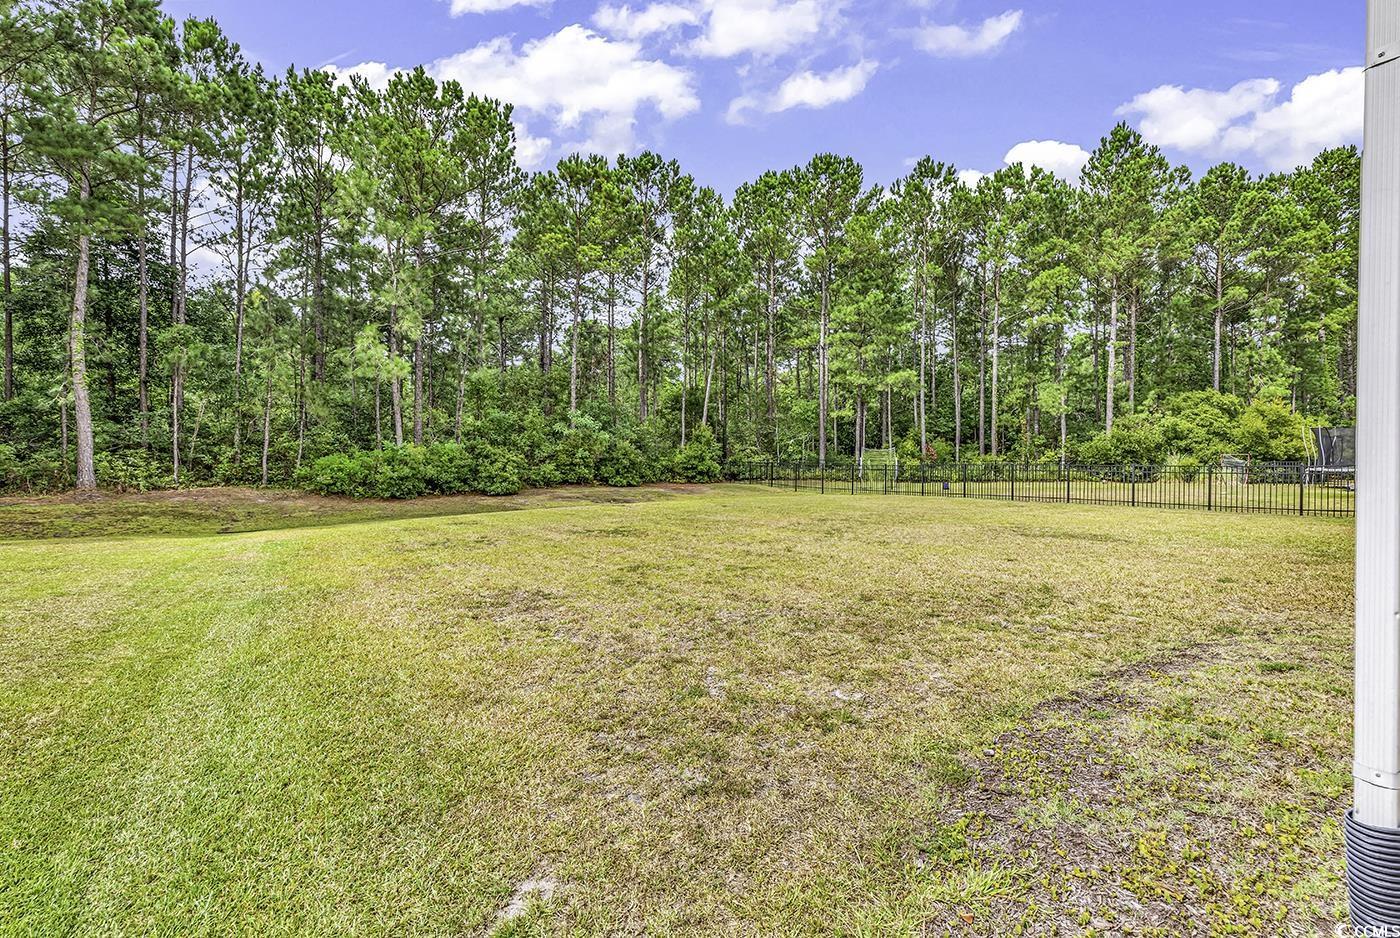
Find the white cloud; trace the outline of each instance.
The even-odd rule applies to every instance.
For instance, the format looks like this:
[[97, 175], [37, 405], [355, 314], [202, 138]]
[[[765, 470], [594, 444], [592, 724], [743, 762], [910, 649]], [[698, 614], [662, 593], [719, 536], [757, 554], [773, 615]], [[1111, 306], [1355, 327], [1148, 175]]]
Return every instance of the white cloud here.
[[324, 66], [324, 70], [328, 71], [340, 79], [346, 81], [352, 76], [362, 77], [372, 87], [382, 91], [388, 84], [390, 80], [399, 70], [391, 67], [381, 62], [367, 61], [343, 69], [333, 65]]
[[514, 123], [516, 142], [516, 157], [519, 164], [527, 170], [535, 170], [544, 166], [553, 147], [553, 142], [550, 138], [532, 135], [527, 124], [517, 119]]
[[624, 114], [633, 115], [642, 105], [653, 105], [665, 119], [674, 119], [695, 111], [699, 106], [690, 72], [664, 62], [643, 58], [638, 43], [607, 39], [580, 25], [570, 25], [549, 36], [527, 42], [516, 51], [510, 37], [499, 37], [434, 63], [431, 70], [440, 78], [456, 80], [471, 91], [503, 99], [525, 109], [547, 115], [563, 126], [574, 127], [586, 116]]
[[760, 110], [766, 113], [776, 113], [795, 108], [819, 109], [850, 100], [860, 94], [879, 67], [874, 60], [864, 60], [856, 64], [822, 73], [805, 70], [788, 76], [772, 94], [764, 96], [745, 95], [731, 102], [726, 118], [730, 123], [741, 123], [750, 110]]
[[497, 12], [523, 6], [540, 6], [548, 4], [551, 0], [450, 0], [450, 12], [452, 16]]
[[998, 51], [1020, 27], [1023, 19], [1023, 10], [1012, 10], [988, 18], [975, 27], [953, 24], [924, 26], [915, 33], [915, 43], [918, 48], [937, 56], [966, 58], [989, 54]]
[[780, 86], [769, 110], [780, 111], [796, 107], [805, 107], [818, 109], [849, 100], [861, 93], [878, 68], [878, 62], [867, 60], [844, 68], [840, 68], [824, 73], [805, 71], [791, 75]]
[[592, 19], [593, 24], [609, 34], [629, 39], [637, 39], [668, 32], [683, 26], [694, 26], [700, 23], [699, 14], [691, 7], [675, 3], [659, 2], [636, 10], [627, 5], [617, 6], [605, 4], [596, 11]]
[[957, 172], [957, 177], [960, 183], [969, 188], [975, 188], [980, 181], [989, 174], [973, 169], [965, 169]]
[[1138, 118], [1140, 131], [1153, 143], [1218, 158], [1257, 158], [1270, 169], [1285, 170], [1307, 162], [1321, 150], [1361, 140], [1364, 111], [1364, 76], [1360, 66], [1311, 75], [1292, 87], [1286, 100], [1278, 100], [1283, 86], [1275, 79], [1258, 79], [1241, 82], [1224, 92], [1164, 85], [1139, 95], [1118, 109], [1119, 115]]
[[799, 47], [823, 32], [837, 14], [840, 4], [829, 0], [698, 0], [705, 17], [704, 31], [688, 48], [695, 54], [708, 57], [727, 58], [747, 53], [771, 56]]
[[1090, 153], [1080, 146], [1053, 140], [1039, 141], [1033, 140], [1020, 143], [1010, 149], [1003, 160], [1008, 165], [1021, 164], [1026, 168], [1036, 166], [1070, 182], [1077, 181], [1081, 170], [1090, 157]]
[[[550, 35], [526, 42], [517, 49], [510, 37], [501, 36], [432, 63], [426, 70], [440, 80], [456, 80], [468, 91], [511, 103], [525, 116], [545, 119], [559, 132], [572, 133], [571, 145], [612, 155], [631, 149], [638, 111], [653, 108], [664, 120], [674, 120], [698, 110], [700, 103], [690, 71], [643, 55], [638, 42], [608, 39], [580, 25], [570, 25]], [[345, 69], [332, 69], [338, 75], [358, 74], [382, 88], [395, 70], [382, 63], [368, 62]], [[519, 151], [522, 162], [542, 161], [552, 142], [549, 138], [521, 135]]]
[[1255, 79], [1240, 82], [1228, 90], [1186, 89], [1179, 86], [1163, 85], [1137, 96], [1116, 111], [1121, 116], [1139, 116], [1140, 131], [1157, 145], [1193, 151], [1210, 149], [1219, 145], [1224, 132], [1233, 123], [1270, 105], [1280, 89], [1279, 81], [1271, 79]]

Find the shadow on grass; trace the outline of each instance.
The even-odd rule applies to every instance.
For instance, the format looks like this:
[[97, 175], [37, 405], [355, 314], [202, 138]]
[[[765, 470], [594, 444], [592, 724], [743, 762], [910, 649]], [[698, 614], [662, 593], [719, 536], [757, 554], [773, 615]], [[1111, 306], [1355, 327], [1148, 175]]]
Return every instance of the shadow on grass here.
[[49, 496], [0, 498], [0, 542], [67, 538], [193, 537], [385, 520], [448, 516], [600, 504], [608, 505], [642, 503], [707, 491], [705, 486], [655, 485], [629, 489], [581, 486], [526, 491], [512, 496], [438, 496], [399, 501], [325, 497], [289, 490], [245, 488], [200, 488], [140, 493], [101, 493], [84, 499], [71, 493]]

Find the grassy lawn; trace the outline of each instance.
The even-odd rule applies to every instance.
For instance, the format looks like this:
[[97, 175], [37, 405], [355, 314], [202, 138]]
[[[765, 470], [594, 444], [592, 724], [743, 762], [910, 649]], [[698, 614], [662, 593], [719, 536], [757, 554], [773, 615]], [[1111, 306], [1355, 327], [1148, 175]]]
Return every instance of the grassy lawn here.
[[363, 500], [318, 496], [291, 490], [236, 488], [187, 489], [118, 495], [103, 493], [95, 497], [0, 497], [0, 540], [89, 537], [195, 536], [399, 519], [442, 516], [603, 503], [626, 504], [675, 496], [678, 487], [661, 485], [629, 489], [579, 487], [528, 491], [510, 497], [462, 496], [427, 497], [409, 501]]
[[[0, 511], [13, 536], [0, 546], [0, 924], [5, 933], [843, 934], [1186, 933], [1328, 934], [1342, 904], [1339, 818], [1349, 780], [1351, 524], [1332, 520], [878, 496], [837, 498], [722, 486], [692, 494], [656, 491], [619, 505], [606, 493], [533, 496], [551, 509], [403, 518], [415, 508], [294, 528], [296, 508], [259, 510], [258, 532], [212, 536], [230, 523], [216, 493], [169, 524], [163, 509], [134, 529], [185, 536], [43, 539], [42, 533], [96, 534], [105, 524], [88, 507], [56, 501]], [[130, 514], [116, 499], [106, 517]]]
[[792, 470], [785, 467], [786, 478], [774, 477], [767, 487], [811, 492], [900, 494], [956, 498], [967, 497], [1040, 502], [1199, 509], [1225, 513], [1236, 512], [1350, 517], [1355, 512], [1355, 493], [1350, 483], [1339, 481], [1332, 485], [1265, 482], [1243, 483], [1238, 476], [1223, 474], [1187, 481], [1175, 476], [1152, 481], [1084, 477], [1082, 473], [1065, 482], [1054, 467], [1022, 468], [1014, 482], [1008, 477], [984, 480], [960, 478], [955, 470], [932, 470], [922, 477], [917, 467], [897, 474], [876, 469], [859, 476], [847, 469], [830, 469], [825, 476], [817, 468], [803, 470], [794, 481]]

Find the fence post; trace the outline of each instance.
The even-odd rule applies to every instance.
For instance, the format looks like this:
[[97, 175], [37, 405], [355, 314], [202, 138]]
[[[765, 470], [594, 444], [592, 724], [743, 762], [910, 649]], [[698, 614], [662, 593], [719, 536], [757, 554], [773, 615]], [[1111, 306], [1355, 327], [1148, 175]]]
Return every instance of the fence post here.
[[822, 465], [820, 472], [821, 481], [820, 486], [820, 493], [825, 494], [826, 470], [827, 472], [825, 465]]
[[1208, 491], [1208, 500], [1207, 507], [1208, 511], [1213, 511], [1213, 499], [1214, 479], [1215, 471], [1214, 467], [1210, 467], [1207, 471]]
[[1072, 499], [1071, 494], [1071, 471], [1067, 462], [1062, 467], [1064, 474], [1065, 491], [1067, 504], [1071, 503]]
[[1130, 480], [1130, 503], [1132, 507], [1136, 507], [1137, 503], [1136, 496], [1136, 486], [1137, 466], [1129, 466]]
[[1016, 499], [1016, 466], [1013, 462], [1010, 466], [1010, 500], [1014, 502]]
[[1300, 464], [1298, 471], [1299, 475], [1298, 496], [1298, 507], [1300, 516], [1305, 515], [1305, 470], [1304, 466]]
[[922, 461], [920, 464], [920, 495], [923, 496], [926, 494], [925, 487], [926, 489], [926, 466]]
[[889, 469], [888, 465], [882, 466], [882, 494], [889, 494]]
[[801, 463], [794, 465], [793, 474], [793, 488], [795, 492], [799, 490], [799, 480], [801, 472]]
[[853, 496], [856, 492], [856, 465], [853, 461], [851, 464], [851, 493]]

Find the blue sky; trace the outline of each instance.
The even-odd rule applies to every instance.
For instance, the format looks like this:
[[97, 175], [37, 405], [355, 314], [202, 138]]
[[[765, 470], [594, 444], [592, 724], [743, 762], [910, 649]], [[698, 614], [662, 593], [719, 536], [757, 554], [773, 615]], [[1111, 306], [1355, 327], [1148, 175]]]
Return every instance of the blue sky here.
[[1364, 4], [1359, 0], [996, 0], [450, 0], [169, 0], [172, 15], [213, 15], [252, 58], [279, 72], [290, 64], [356, 71], [380, 83], [395, 69], [423, 64], [436, 74], [516, 103], [522, 160], [538, 169], [572, 149], [661, 151], [724, 193], [766, 169], [791, 167], [823, 149], [852, 155], [864, 164], [872, 182], [889, 182], [924, 153], [972, 171], [991, 171], [1009, 155], [1069, 175], [1116, 121], [1125, 118], [1179, 161], [1198, 168], [1229, 158], [1258, 171], [1288, 168], [1327, 146], [1360, 141]]

